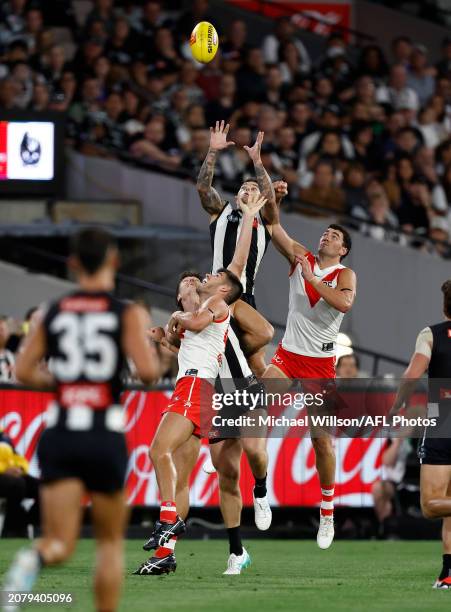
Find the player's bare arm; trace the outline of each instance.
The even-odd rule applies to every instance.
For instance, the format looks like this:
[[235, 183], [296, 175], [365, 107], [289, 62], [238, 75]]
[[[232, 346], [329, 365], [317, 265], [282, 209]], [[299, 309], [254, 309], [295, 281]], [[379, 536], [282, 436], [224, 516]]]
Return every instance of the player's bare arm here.
[[154, 342], [166, 348], [175, 354], [177, 354], [180, 346], [180, 337], [175, 335], [176, 334], [171, 334], [171, 341], [167, 338], [165, 329], [162, 327], [154, 327], [147, 331], [148, 338]]
[[203, 303], [199, 309], [193, 312], [189, 312], [177, 311], [172, 314], [171, 320], [177, 325], [188, 331], [199, 332], [206, 328], [211, 323], [217, 320], [220, 320], [227, 316], [228, 312], [228, 306], [222, 297], [214, 295], [210, 297]]
[[19, 355], [16, 362], [16, 376], [18, 381], [28, 386], [34, 387], [40, 390], [49, 390], [53, 389], [56, 383], [53, 377], [43, 363], [47, 350], [47, 342], [44, 327], [41, 321], [27, 339], [23, 350]]
[[240, 206], [243, 213], [243, 222], [240, 234], [236, 246], [233, 258], [227, 269], [235, 274], [239, 278], [240, 278], [247, 264], [252, 237], [252, 232], [254, 217], [265, 205], [267, 201], [265, 197], [256, 193], [251, 193], [248, 197], [247, 204], [240, 199]]
[[432, 351], [432, 333], [429, 326], [420, 332], [417, 338], [415, 350], [412, 356], [409, 364], [402, 376], [396, 398], [390, 413], [392, 415], [397, 413], [408, 401], [416, 387], [418, 379], [422, 377], [429, 367]]
[[296, 256], [304, 256], [308, 251], [308, 249], [290, 237], [285, 230], [280, 224], [277, 217], [277, 222], [272, 227], [272, 237], [273, 243], [277, 250], [292, 264], [295, 262]]
[[262, 215], [267, 223], [271, 225], [274, 221], [276, 216], [276, 199], [274, 187], [270, 177], [264, 167], [261, 158], [261, 147], [264, 137], [264, 132], [260, 131], [257, 135], [256, 141], [252, 147], [244, 146], [244, 148], [247, 152], [253, 163], [257, 181], [261, 193], [267, 200], [265, 207], [262, 211]]
[[242, 300], [239, 300], [232, 305], [234, 318], [241, 332], [240, 339], [240, 344], [244, 352], [247, 357], [254, 354], [267, 345], [272, 340], [274, 333], [274, 328], [259, 312]]
[[217, 191], [213, 188], [212, 184], [216, 159], [218, 152], [229, 147], [234, 145], [235, 143], [231, 141], [227, 141], [227, 136], [229, 129], [229, 124], [225, 125], [224, 121], [219, 122], [217, 121], [215, 127], [210, 127], [210, 147], [199, 173], [197, 181], [197, 190], [204, 210], [210, 214], [212, 222], [218, 216], [224, 206], [221, 198]]
[[341, 271], [339, 276], [336, 288], [329, 287], [314, 275], [310, 264], [305, 255], [296, 255], [295, 260], [302, 268], [302, 274], [305, 280], [311, 284], [325, 301], [331, 306], [344, 313], [348, 312], [352, 308], [356, 293], [356, 275], [351, 269], [346, 268]]
[[126, 309], [123, 316], [123, 322], [122, 345], [125, 353], [134, 362], [138, 376], [143, 383], [150, 384], [157, 381], [160, 376], [160, 361], [155, 346], [148, 341], [147, 331], [151, 325], [151, 320], [147, 311], [142, 307], [136, 304], [131, 304]]

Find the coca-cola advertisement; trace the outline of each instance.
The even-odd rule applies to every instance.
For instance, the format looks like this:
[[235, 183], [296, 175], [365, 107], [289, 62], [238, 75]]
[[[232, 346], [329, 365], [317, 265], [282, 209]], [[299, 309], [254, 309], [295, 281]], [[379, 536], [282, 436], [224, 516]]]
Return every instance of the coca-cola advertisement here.
[[[127, 391], [122, 398], [126, 416], [126, 434], [130, 455], [127, 476], [128, 501], [134, 505], [158, 506], [159, 502], [155, 473], [148, 457], [148, 448], [170, 395], [170, 391]], [[269, 470], [268, 475], [268, 493], [271, 506], [313, 506], [320, 504], [321, 496], [315, 465], [315, 457], [310, 438], [272, 437], [268, 431]], [[337, 460], [336, 483], [336, 504], [361, 507], [372, 505], [371, 486], [380, 476], [381, 456], [387, 442], [381, 437], [341, 438], [335, 441]], [[16, 390], [0, 390], [0, 425], [11, 437], [18, 453], [25, 455], [30, 462], [30, 472], [35, 475], [40, 474], [36, 456], [36, 445], [44, 426], [44, 416], [48, 403], [53, 399], [51, 394]], [[191, 505], [198, 507], [219, 505], [217, 475], [204, 473], [202, 466], [208, 455], [208, 442], [204, 439], [198, 461], [191, 477]], [[241, 470], [241, 487], [245, 505], [252, 505], [252, 493], [253, 479], [246, 460], [243, 456]]]
[[273, 18], [286, 17], [290, 17], [297, 27], [302, 29], [311, 31], [318, 35], [329, 36], [331, 32], [338, 30], [343, 31], [343, 36], [347, 41], [349, 37], [348, 29], [352, 28], [352, 3], [348, 2], [335, 3], [331, 2], [300, 2], [296, 0], [275, 0], [271, 2], [260, 2], [257, 0], [230, 0], [228, 1], [245, 9], [262, 14], [267, 17]]

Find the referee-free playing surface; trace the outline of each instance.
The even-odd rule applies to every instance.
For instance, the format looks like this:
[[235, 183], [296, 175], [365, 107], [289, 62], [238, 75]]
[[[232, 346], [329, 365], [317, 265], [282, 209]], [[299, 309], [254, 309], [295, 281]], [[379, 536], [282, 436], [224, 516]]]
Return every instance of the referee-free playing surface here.
[[[127, 540], [126, 545], [127, 572], [120, 610], [130, 612], [214, 612], [243, 611], [268, 612], [276, 610], [289, 610], [329, 612], [374, 612], [449, 611], [451, 607], [451, 591], [432, 591], [431, 584], [440, 570], [441, 554], [441, 542], [359, 541], [336, 541], [328, 551], [320, 551], [314, 541], [249, 540], [246, 545], [253, 559], [253, 565], [240, 576], [222, 576], [228, 558], [228, 544], [223, 540], [181, 540], [176, 547], [178, 566], [176, 573], [166, 576], [133, 576], [129, 574], [146, 558], [140, 540]], [[45, 569], [36, 585], [35, 592], [72, 592], [75, 600], [72, 606], [51, 606], [55, 610], [93, 611], [91, 591], [94, 546], [92, 540], [82, 540], [70, 562], [66, 566]], [[28, 545], [28, 541], [0, 539], [0, 574], [4, 573], [13, 553], [22, 545]], [[41, 606], [26, 606], [26, 610], [43, 610]]]

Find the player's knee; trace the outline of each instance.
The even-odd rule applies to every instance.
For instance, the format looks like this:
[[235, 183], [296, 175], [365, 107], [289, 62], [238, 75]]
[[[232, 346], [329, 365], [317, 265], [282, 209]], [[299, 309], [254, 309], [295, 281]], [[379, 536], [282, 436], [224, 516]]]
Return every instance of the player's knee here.
[[50, 540], [42, 539], [41, 544], [40, 551], [46, 564], [50, 565], [54, 565], [62, 563], [71, 557], [75, 548], [75, 541], [68, 542], [58, 539], [48, 539]]
[[421, 506], [422, 512], [424, 517], [428, 519], [436, 519], [441, 518], [441, 516], [437, 502], [434, 500], [426, 498], [421, 498]]
[[332, 442], [330, 438], [326, 437], [322, 437], [318, 438], [312, 438], [312, 444], [314, 448], [317, 458], [328, 457], [334, 454]]
[[231, 492], [236, 492], [236, 490], [239, 490], [239, 480], [240, 474], [239, 469], [233, 465], [229, 464], [223, 465], [219, 467], [218, 473], [219, 487], [222, 491]]
[[170, 456], [170, 454], [167, 450], [163, 448], [157, 443], [158, 444], [153, 444], [150, 446], [149, 453], [149, 457], [154, 465], [159, 462]]

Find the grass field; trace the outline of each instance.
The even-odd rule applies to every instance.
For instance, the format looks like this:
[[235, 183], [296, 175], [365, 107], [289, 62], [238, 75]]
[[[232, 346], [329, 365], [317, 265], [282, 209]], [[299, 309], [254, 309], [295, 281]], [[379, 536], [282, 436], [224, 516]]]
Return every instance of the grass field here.
[[[328, 611], [380, 612], [447, 611], [451, 610], [451, 592], [431, 590], [431, 585], [439, 569], [441, 555], [440, 542], [408, 542], [336, 541], [329, 551], [320, 551], [313, 541], [252, 540], [246, 545], [253, 559], [253, 565], [240, 576], [222, 576], [227, 560], [227, 545], [225, 541], [182, 541], [177, 544], [178, 571], [168, 576], [156, 577], [143, 577], [129, 575], [145, 558], [145, 553], [140, 550], [141, 541], [127, 541], [127, 576], [120, 610], [130, 612], [228, 612], [234, 610], [265, 612], [277, 610]], [[76, 601], [72, 607], [56, 606], [51, 609], [86, 611], [93, 610], [91, 594], [93, 555], [93, 541], [82, 540], [72, 560], [64, 567], [44, 570], [34, 592], [72, 592]], [[0, 574], [3, 574], [13, 554], [23, 542], [18, 540], [0, 540]], [[25, 610], [44, 610], [42, 606], [27, 606]]]

